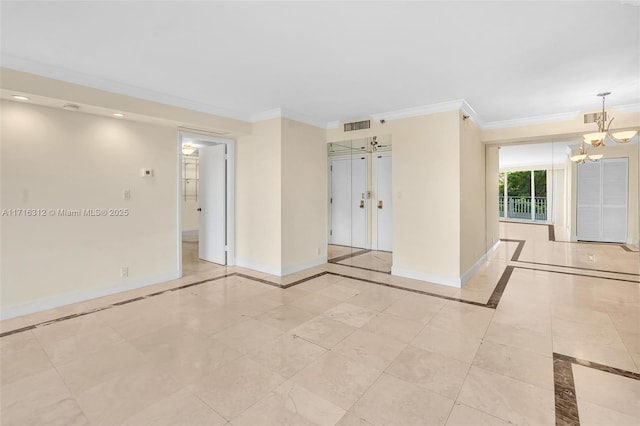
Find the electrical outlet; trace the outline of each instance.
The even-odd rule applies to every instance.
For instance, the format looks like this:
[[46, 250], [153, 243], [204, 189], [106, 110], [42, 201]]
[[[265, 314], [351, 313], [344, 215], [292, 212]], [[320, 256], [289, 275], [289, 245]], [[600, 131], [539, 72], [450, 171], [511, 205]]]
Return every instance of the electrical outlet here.
[[321, 249], [319, 246], [316, 251], [317, 256], [318, 255], [321, 255]]
[[128, 268], [129, 267], [125, 266], [121, 268], [121, 274], [120, 272], [121, 278], [125, 278], [128, 277]]
[[595, 255], [593, 254], [588, 254], [588, 262], [595, 262]]

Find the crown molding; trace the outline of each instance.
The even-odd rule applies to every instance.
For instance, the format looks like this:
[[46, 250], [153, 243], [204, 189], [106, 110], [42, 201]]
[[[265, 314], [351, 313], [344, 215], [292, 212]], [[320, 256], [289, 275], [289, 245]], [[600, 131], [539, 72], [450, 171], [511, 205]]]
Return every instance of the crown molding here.
[[251, 122], [258, 122], [276, 118], [284, 118], [296, 121], [323, 129], [326, 129], [326, 123], [300, 113], [290, 110], [286, 110], [282, 108], [275, 108], [273, 109], [264, 111], [251, 116]]
[[432, 114], [442, 112], [457, 110], [461, 110], [464, 104], [472, 111], [474, 110], [468, 105], [464, 99], [456, 100], [427, 105], [382, 113], [371, 114], [370, 117], [375, 120], [391, 120], [400, 119]]
[[3, 53], [1, 57], [2, 67], [13, 70], [45, 77], [104, 91], [168, 105], [242, 121], [249, 122], [250, 117], [240, 112], [218, 107], [184, 98], [111, 80], [99, 77], [92, 76], [75, 71], [42, 63]]
[[545, 115], [508, 120], [489, 122], [484, 122], [481, 128], [483, 130], [500, 129], [504, 128], [543, 124], [571, 120], [576, 118], [581, 112], [570, 112], [568, 113], [564, 113]]

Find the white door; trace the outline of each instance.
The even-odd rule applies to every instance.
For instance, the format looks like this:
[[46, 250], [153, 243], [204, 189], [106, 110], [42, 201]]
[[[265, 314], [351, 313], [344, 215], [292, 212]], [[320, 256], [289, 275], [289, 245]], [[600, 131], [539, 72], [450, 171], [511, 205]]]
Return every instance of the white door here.
[[226, 164], [225, 156], [226, 150], [225, 143], [212, 146], [199, 148], [200, 176], [200, 210], [199, 243], [199, 257], [204, 260], [224, 265], [226, 264]]
[[351, 160], [350, 158], [333, 158], [330, 163], [330, 180], [331, 190], [330, 199], [331, 225], [329, 243], [334, 245], [351, 246]]
[[578, 164], [577, 233], [577, 239], [585, 241], [618, 242], [622, 243], [626, 242], [627, 224], [628, 170], [628, 158], [615, 158], [613, 159], [603, 159], [598, 162]]
[[377, 250], [386, 251], [392, 251], [392, 240], [393, 236], [392, 227], [392, 185], [391, 181], [392, 177], [392, 157], [388, 155], [377, 156], [376, 171], [376, 180], [377, 202], [375, 207], [377, 212]]
[[367, 222], [368, 208], [369, 206], [367, 194], [367, 157], [352, 157], [352, 177], [351, 181], [352, 205], [351, 235], [352, 239], [351, 246], [361, 248], [371, 248], [368, 244]]

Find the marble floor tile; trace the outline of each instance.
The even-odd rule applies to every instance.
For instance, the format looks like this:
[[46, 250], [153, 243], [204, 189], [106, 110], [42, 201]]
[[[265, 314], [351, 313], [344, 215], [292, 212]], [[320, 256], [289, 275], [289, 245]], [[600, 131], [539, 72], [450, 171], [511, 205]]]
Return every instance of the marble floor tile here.
[[296, 327], [316, 316], [316, 314], [290, 305], [283, 305], [266, 312], [255, 318], [263, 323], [276, 328], [284, 332], [287, 332]]
[[223, 426], [228, 422], [208, 406], [202, 401], [186, 390], [183, 389], [166, 397], [161, 399], [131, 416], [122, 423], [123, 426], [138, 426], [142, 425], [149, 426], [197, 425]]
[[284, 382], [286, 379], [247, 357], [242, 357], [217, 369], [202, 378], [194, 384], [186, 388], [227, 420], [235, 418], [257, 402], [267, 396], [271, 391]]
[[372, 426], [370, 423], [354, 414], [353, 410], [349, 410], [340, 420], [336, 425], [339, 426]]
[[345, 414], [345, 410], [298, 385], [291, 381], [287, 381], [271, 392], [264, 398], [237, 417], [231, 420], [234, 426], [253, 426], [258, 425], [265, 426], [296, 425], [335, 425], [341, 417]]
[[220, 332], [212, 336], [215, 340], [223, 343], [241, 353], [247, 353], [262, 346], [271, 342], [283, 334], [282, 330], [266, 324], [261, 321], [250, 319], [227, 328]]
[[471, 337], [482, 338], [484, 335], [495, 311], [491, 309], [453, 302], [448, 301], [442, 308], [428, 323], [430, 326], [444, 330], [449, 330], [464, 334]]
[[428, 351], [435, 352], [445, 355], [466, 363], [471, 363], [473, 360], [481, 343], [481, 339], [458, 334], [432, 327], [428, 325], [411, 341], [411, 345]]
[[346, 410], [356, 402], [381, 374], [381, 370], [373, 368], [353, 359], [337, 353], [330, 350], [309, 366], [294, 376], [292, 381], [317, 395]]
[[344, 301], [360, 293], [361, 291], [354, 288], [338, 284], [334, 284], [323, 289], [315, 293], [317, 294], [328, 297], [342, 301]]
[[80, 425], [89, 424], [88, 419], [82, 411], [55, 369], [49, 368], [2, 386], [0, 390], [0, 424], [5, 425], [14, 425], [18, 426], [51, 424], [66, 425], [76, 424]]
[[554, 405], [554, 390], [543, 389], [536, 386], [476, 367], [472, 366], [468, 374], [458, 397], [458, 401], [466, 405], [515, 424], [550, 425], [555, 424]]
[[480, 346], [476, 355], [473, 361], [473, 365], [497, 373], [546, 389], [553, 390], [554, 383], [553, 378], [553, 359], [531, 352], [509, 346], [493, 343], [489, 341], [484, 341]]
[[577, 400], [580, 422], [580, 426], [609, 426], [613, 425], [620, 426], [637, 426], [640, 422], [640, 417], [636, 417], [603, 407], [579, 398]]
[[348, 303], [344, 302], [324, 312], [324, 315], [330, 318], [354, 327], [362, 327], [372, 318], [377, 315], [376, 311]]
[[448, 426], [506, 426], [510, 424], [509, 422], [483, 412], [460, 403], [456, 402], [450, 414], [446, 424]]
[[326, 349], [293, 335], [285, 334], [269, 343], [249, 352], [249, 357], [280, 375], [284, 377], [289, 378], [312, 362], [322, 354], [326, 352]]
[[371, 318], [362, 328], [375, 334], [397, 340], [401, 342], [408, 343], [426, 326], [421, 322], [408, 320], [389, 314], [381, 313], [376, 316]]
[[423, 350], [409, 345], [397, 357], [385, 371], [386, 373], [430, 391], [434, 392], [453, 400], [456, 399], [471, 365], [440, 354]]
[[345, 338], [357, 330], [357, 328], [344, 323], [345, 322], [336, 321], [328, 317], [322, 316], [318, 316], [304, 323], [290, 331], [291, 334], [298, 336], [308, 341], [328, 349], [331, 349]]
[[404, 343], [389, 337], [372, 333], [362, 329], [355, 332], [343, 340], [333, 348], [333, 351], [352, 358], [363, 364], [368, 365], [376, 369], [383, 370], [391, 363], [406, 346]]
[[574, 364], [572, 367], [577, 398], [636, 418], [640, 418], [640, 380], [636, 380], [626, 377], [620, 376], [597, 370], [596, 369]]
[[376, 382], [354, 406], [354, 413], [373, 425], [402, 425], [406, 426], [415, 425], [444, 425], [454, 401], [384, 373]]
[[288, 305], [317, 315], [341, 303], [340, 300], [320, 294], [323, 291], [319, 291], [297, 299]]
[[421, 295], [410, 296], [405, 297], [395, 302], [384, 311], [384, 313], [397, 316], [409, 320], [420, 321], [426, 323], [438, 313], [446, 303], [445, 299]]
[[28, 330], [28, 332], [7, 336], [0, 340], [0, 384], [4, 385], [34, 374], [50, 369], [52, 365], [49, 358], [38, 341], [34, 332]]

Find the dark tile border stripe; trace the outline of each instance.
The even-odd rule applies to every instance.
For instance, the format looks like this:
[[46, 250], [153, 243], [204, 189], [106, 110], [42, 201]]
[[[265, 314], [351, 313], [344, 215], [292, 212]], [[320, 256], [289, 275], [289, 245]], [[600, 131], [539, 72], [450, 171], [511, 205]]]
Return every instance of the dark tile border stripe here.
[[334, 258], [327, 261], [329, 263], [336, 264], [342, 266], [364, 270], [375, 272], [383, 273], [384, 274], [391, 275], [391, 271], [376, 270], [376, 269], [361, 267], [362, 266], [351, 265], [340, 263], [341, 261], [372, 252], [375, 250], [365, 249], [361, 250]]
[[336, 263], [343, 260], [367, 253], [371, 251], [370, 249], [362, 249], [355, 252], [351, 252], [328, 260], [327, 262], [330, 263]]
[[512, 256], [511, 261], [518, 261], [525, 244], [525, 240], [511, 239], [500, 239], [500, 241], [507, 242], [517, 242], [518, 246], [514, 252]]
[[614, 367], [609, 366], [602, 364], [574, 357], [556, 353], [553, 353], [554, 359], [558, 359], [575, 364], [591, 368], [608, 373], [614, 374], [620, 376], [629, 378], [635, 380], [640, 381], [640, 373], [633, 372]]
[[640, 274], [614, 271], [590, 268], [571, 266], [545, 263], [529, 261], [518, 260], [518, 262], [523, 263], [538, 265], [557, 267], [572, 269], [584, 270], [600, 272], [616, 274], [636, 276], [640, 276]]
[[640, 381], [640, 374], [617, 368], [553, 352], [554, 383], [555, 405], [556, 425], [561, 426], [579, 426], [580, 424], [577, 402], [575, 385], [572, 368], [572, 364], [579, 365], [616, 375]]
[[582, 274], [563, 271], [557, 271], [545, 269], [528, 267], [516, 265], [513, 267], [520, 269], [538, 271], [568, 275], [577, 276], [609, 280], [617, 281], [634, 283], [636, 284], [640, 283], [639, 281], [619, 278], [604, 277], [600, 276], [586, 274]]
[[576, 394], [571, 362], [557, 357], [554, 352], [553, 357], [554, 391], [555, 399], [555, 414], [557, 426], [576, 426], [580, 425]]

